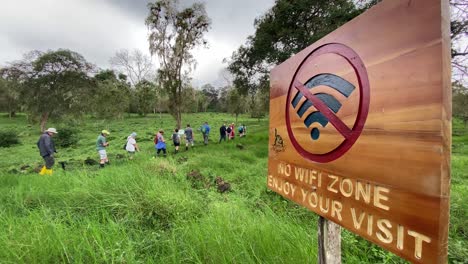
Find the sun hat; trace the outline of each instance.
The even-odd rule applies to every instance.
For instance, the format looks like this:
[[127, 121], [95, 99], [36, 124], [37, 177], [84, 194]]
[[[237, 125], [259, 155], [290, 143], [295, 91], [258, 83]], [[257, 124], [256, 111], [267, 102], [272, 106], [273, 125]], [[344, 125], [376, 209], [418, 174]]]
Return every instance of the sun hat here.
[[107, 130], [102, 130], [103, 131], [100, 133], [105, 134], [109, 135], [111, 133]]
[[135, 132], [133, 132], [129, 135], [132, 137], [136, 137], [137, 135], [137, 133]]
[[56, 134], [58, 133], [56, 129], [57, 128], [49, 128], [44, 132], [48, 132]]

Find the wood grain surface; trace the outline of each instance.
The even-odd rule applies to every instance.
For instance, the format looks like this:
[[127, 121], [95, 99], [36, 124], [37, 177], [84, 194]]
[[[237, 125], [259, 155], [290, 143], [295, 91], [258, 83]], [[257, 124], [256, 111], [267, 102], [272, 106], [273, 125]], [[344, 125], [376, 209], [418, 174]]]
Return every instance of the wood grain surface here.
[[[270, 146], [267, 184], [269, 188], [404, 258], [416, 263], [447, 263], [451, 137], [451, 85], [449, 9], [447, 0], [385, 0], [276, 67], [271, 71], [270, 92]], [[346, 139], [330, 121], [325, 127], [315, 121], [309, 128], [304, 123], [304, 119], [319, 110], [312, 105], [302, 116], [298, 115], [299, 107], [308, 99], [303, 96], [295, 108], [291, 101], [298, 90], [292, 83], [294, 78], [303, 84], [315, 76], [326, 73], [338, 76], [352, 84], [355, 88], [348, 98], [326, 84], [309, 89], [312, 94], [326, 93], [332, 96], [342, 104], [336, 115], [351, 131], [362, 106], [363, 95], [360, 89], [360, 78], [351, 64], [342, 56], [332, 53], [314, 56], [318, 49], [331, 43], [343, 44], [357, 53], [367, 73], [370, 88], [368, 114], [360, 136], [350, 149], [337, 159], [327, 162], [319, 162], [305, 157], [292, 142], [291, 137], [295, 138], [302, 149], [311, 154], [325, 156], [341, 145]], [[314, 127], [321, 133], [318, 139], [311, 139], [311, 131]], [[290, 124], [285, 121], [288, 114], [290, 118]], [[292, 135], [287, 131], [288, 124]], [[288, 93], [292, 94], [287, 102]]]

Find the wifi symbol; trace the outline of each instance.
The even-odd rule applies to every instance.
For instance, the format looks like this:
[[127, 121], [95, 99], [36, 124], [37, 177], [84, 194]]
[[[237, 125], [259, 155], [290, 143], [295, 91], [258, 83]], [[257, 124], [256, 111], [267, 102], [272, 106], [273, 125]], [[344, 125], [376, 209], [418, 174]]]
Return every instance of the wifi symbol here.
[[[355, 88], [356, 87], [346, 80], [334, 74], [324, 73], [326, 74], [319, 74], [313, 77], [308, 81], [304, 85], [315, 97], [323, 103], [336, 114], [341, 109], [342, 105], [338, 100], [331, 95], [326, 93], [313, 93], [313, 89], [321, 85], [330, 87], [339, 92], [347, 98], [348, 98]], [[330, 122], [326, 115], [319, 111], [314, 111], [307, 116], [304, 120], [304, 125], [308, 128], [316, 121], [324, 127]], [[297, 110], [297, 114], [301, 119], [306, 111], [312, 106], [314, 106], [313, 102], [306, 97], [306, 99]], [[296, 109], [300, 101], [304, 95], [301, 91], [297, 91], [291, 103], [294, 108]], [[313, 140], [319, 139], [320, 135], [320, 130], [317, 128], [313, 128], [310, 133]], [[299, 82], [298, 85], [302, 85]]]

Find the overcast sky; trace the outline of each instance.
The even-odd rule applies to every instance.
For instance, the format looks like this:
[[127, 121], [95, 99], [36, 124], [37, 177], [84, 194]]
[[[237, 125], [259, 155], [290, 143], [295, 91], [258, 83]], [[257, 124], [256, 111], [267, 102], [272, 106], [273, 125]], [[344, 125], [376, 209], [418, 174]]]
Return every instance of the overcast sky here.
[[[5, 65], [6, 62], [20, 59], [24, 53], [33, 50], [43, 50], [65, 48], [79, 52], [89, 61], [102, 68], [109, 68], [109, 59], [118, 49], [132, 49], [137, 48], [148, 54], [147, 30], [144, 23], [147, 12], [147, 0], [16, 0], [12, 1], [3, 1], [0, 10], [0, 65]], [[212, 21], [212, 26], [206, 37], [209, 43], [209, 49], [199, 49], [194, 52], [198, 62], [196, 70], [192, 75], [194, 85], [201, 85], [206, 83], [221, 84], [219, 77], [219, 71], [227, 65], [222, 64], [223, 58], [230, 57], [233, 51], [245, 42], [247, 36], [254, 33], [253, 23], [255, 18], [267, 11], [273, 4], [275, 0], [205, 0], [207, 12]], [[181, 3], [193, 2], [193, 0], [180, 0]]]

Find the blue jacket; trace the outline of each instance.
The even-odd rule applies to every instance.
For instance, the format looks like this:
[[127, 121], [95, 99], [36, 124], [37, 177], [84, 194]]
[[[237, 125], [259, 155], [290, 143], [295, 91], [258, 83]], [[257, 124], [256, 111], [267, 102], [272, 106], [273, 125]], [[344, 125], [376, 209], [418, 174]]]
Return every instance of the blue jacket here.
[[202, 130], [203, 134], [204, 134], [208, 135], [210, 131], [210, 126], [206, 124], [204, 124], [203, 127], [203, 132]]
[[156, 145], [155, 146], [156, 149], [165, 149], [166, 147], [166, 143], [162, 141], [164, 140], [163, 135], [162, 136], [159, 132], [157, 135], [157, 137], [158, 141]]

